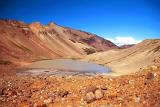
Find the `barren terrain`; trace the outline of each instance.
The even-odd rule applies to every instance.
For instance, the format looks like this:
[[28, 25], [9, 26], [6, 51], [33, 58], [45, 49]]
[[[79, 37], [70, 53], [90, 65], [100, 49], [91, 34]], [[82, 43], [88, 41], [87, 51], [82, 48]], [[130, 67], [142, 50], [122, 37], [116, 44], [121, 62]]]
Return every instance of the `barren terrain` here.
[[[46, 74], [40, 75], [35, 76], [30, 74], [26, 75], [21, 75], [14, 70], [7, 69], [3, 69], [0, 74], [1, 78], [0, 87], [0, 99], [1, 107], [18, 107], [16, 106], [23, 107], [78, 107], [82, 106], [87, 107], [141, 107], [159, 107], [160, 103], [160, 75], [159, 68], [153, 70], [153, 68], [148, 68], [138, 73], [132, 74], [134, 75], [129, 75], [117, 77], [104, 76], [100, 75], [90, 76], [85, 75], [81, 76], [66, 76], [44, 75]], [[23, 72], [20, 69], [19, 72]]]
[[[60, 26], [54, 23], [51, 23], [47, 25], [43, 25], [38, 22], [27, 24], [21, 21], [9, 20], [0, 20], [0, 97], [0, 107], [160, 107], [160, 39], [151, 39], [145, 40], [138, 44], [130, 46], [119, 47], [113, 43], [98, 36], [97, 35], [82, 31]], [[87, 62], [95, 63], [87, 69], [91, 70], [96, 69], [93, 67], [107, 67], [111, 68], [111, 72], [100, 73], [100, 71], [91, 73], [83, 72], [77, 72], [76, 66], [81, 64], [74, 62], [76, 61], [82, 63], [78, 70], [85, 69]], [[50, 60], [60, 59], [70, 59], [72, 63], [61, 63], [59, 67]], [[71, 69], [63, 69], [66, 67]], [[45, 62], [49, 61], [49, 63]]]
[[132, 47], [125, 49], [116, 50], [112, 50], [104, 52], [95, 53], [90, 55], [88, 55], [82, 60], [89, 61], [101, 64], [107, 66], [111, 67], [113, 72], [113, 75], [123, 75], [132, 73], [140, 71], [142, 71], [140, 70], [148, 67], [151, 66], [160, 66], [160, 39], [155, 39], [151, 40], [146, 40]]

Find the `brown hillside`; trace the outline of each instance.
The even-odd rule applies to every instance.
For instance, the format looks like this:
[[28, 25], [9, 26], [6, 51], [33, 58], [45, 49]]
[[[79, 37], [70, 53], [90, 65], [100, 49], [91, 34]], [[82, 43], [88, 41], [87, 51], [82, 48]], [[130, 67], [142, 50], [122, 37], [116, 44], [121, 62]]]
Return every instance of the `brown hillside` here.
[[118, 47], [109, 41], [95, 35], [77, 30], [72, 29], [59, 26], [54, 23], [51, 23], [46, 26], [41, 24], [37, 22], [31, 24], [27, 24], [23, 22], [19, 21], [11, 20], [0, 20], [0, 38], [1, 36], [0, 43], [0, 59], [3, 60], [10, 60], [15, 61], [19, 60], [24, 61], [39, 59], [53, 58], [64, 57], [68, 57], [79, 56], [92, 53], [96, 51], [103, 51], [108, 50], [113, 48], [117, 48]]
[[127, 74], [135, 72], [140, 70], [141, 69], [147, 68], [148, 66], [152, 66], [154, 65], [159, 66], [160, 60], [160, 39], [155, 39], [151, 40], [145, 40], [142, 42], [132, 47], [125, 49], [116, 50], [112, 50], [105, 52], [101, 52], [86, 56], [86, 57], [84, 60], [96, 62], [96, 63], [103, 64], [112, 68], [113, 72], [117, 73], [116, 74], [116, 75], [123, 74]]

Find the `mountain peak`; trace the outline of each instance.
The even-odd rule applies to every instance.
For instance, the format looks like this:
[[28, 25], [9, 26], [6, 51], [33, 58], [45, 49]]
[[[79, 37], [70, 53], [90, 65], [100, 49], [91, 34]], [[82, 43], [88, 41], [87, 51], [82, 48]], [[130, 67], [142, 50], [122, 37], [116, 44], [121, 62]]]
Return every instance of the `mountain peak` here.
[[57, 26], [57, 23], [53, 22], [51, 22], [47, 24], [49, 25], [47, 26]]

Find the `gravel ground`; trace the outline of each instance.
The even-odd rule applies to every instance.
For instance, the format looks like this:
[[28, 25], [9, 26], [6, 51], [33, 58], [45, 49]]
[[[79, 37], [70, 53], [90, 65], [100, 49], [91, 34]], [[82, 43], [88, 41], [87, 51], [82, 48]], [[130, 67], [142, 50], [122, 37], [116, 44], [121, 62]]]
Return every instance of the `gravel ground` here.
[[32, 75], [31, 73], [19, 75], [19, 71], [17, 74], [17, 70], [9, 69], [1, 69], [0, 78], [0, 106], [3, 107], [160, 107], [160, 69], [158, 68], [153, 70], [151, 69], [147, 69], [135, 74], [117, 77], [110, 77], [102, 75], [96, 74], [98, 75], [77, 75], [61, 76], [40, 74], [36, 75]]

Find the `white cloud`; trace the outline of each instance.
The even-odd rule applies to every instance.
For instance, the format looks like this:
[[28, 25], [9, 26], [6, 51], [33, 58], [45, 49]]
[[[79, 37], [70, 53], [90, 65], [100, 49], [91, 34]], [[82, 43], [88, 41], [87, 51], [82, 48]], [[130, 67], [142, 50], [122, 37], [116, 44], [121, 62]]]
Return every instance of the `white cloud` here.
[[142, 41], [143, 40], [136, 40], [135, 38], [128, 36], [130, 37], [121, 36], [117, 36], [119, 37], [111, 38], [106, 38], [106, 39], [111, 41], [117, 45], [119, 46], [123, 45], [132, 44], [136, 44]]

